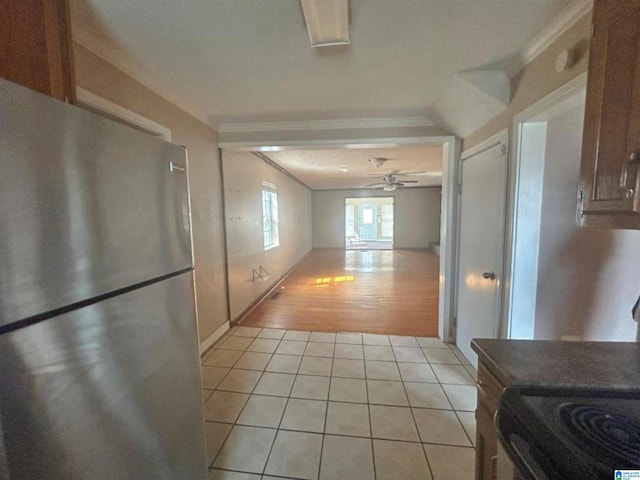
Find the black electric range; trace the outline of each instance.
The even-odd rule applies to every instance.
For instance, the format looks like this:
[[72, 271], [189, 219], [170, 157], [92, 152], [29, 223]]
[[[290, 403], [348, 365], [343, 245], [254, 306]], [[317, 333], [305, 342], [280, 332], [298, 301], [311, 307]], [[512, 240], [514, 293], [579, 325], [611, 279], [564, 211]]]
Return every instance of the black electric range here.
[[527, 480], [593, 479], [640, 478], [629, 472], [617, 472], [623, 470], [640, 470], [640, 392], [563, 388], [534, 388], [512, 387], [505, 390], [495, 419], [499, 438], [502, 446], [515, 466], [520, 478]]

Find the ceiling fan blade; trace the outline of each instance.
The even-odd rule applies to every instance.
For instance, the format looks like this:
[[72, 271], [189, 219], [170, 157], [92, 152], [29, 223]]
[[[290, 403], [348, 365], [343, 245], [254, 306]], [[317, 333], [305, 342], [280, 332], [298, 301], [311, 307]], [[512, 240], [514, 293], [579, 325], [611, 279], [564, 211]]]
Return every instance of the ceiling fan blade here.
[[363, 185], [365, 187], [371, 187], [379, 185], [384, 185], [386, 184], [382, 182], [378, 182], [376, 183], [375, 183]]
[[402, 180], [402, 183], [419, 183], [419, 181], [411, 180]]
[[397, 176], [404, 176], [415, 175], [419, 175], [427, 173], [426, 171], [410, 171], [408, 172], [398, 172], [394, 174]]

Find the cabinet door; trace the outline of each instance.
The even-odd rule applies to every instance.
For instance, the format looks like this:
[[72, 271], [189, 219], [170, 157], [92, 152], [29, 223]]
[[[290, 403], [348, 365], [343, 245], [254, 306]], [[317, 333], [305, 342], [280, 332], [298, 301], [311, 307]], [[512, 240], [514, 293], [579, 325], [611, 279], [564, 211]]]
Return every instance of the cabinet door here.
[[592, 41], [588, 85], [578, 213], [578, 224], [618, 228], [640, 228], [640, 183], [639, 179], [640, 149], [640, 0], [596, 0], [594, 8], [594, 35]]
[[75, 85], [69, 12], [69, 0], [50, 0], [28, 1], [0, 0], [0, 73], [1, 77], [61, 100], [75, 103]]

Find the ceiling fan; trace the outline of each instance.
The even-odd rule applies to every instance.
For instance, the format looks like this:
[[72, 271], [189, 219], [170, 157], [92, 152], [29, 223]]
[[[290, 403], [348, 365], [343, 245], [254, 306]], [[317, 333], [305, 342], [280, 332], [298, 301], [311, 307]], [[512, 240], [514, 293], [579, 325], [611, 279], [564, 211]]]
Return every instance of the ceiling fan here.
[[382, 188], [385, 191], [395, 191], [397, 188], [402, 187], [409, 183], [420, 183], [415, 180], [398, 180], [394, 174], [389, 173], [383, 176], [382, 182], [378, 182], [371, 184], [363, 185], [366, 187]]

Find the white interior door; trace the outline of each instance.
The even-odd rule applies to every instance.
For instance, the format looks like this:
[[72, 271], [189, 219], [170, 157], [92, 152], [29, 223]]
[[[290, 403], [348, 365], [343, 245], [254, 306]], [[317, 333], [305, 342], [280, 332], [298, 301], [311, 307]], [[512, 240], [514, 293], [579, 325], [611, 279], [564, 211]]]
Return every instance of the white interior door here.
[[503, 265], [503, 251], [505, 216], [506, 182], [506, 147], [501, 143], [463, 160], [461, 168], [462, 181], [460, 206], [459, 259], [457, 286], [457, 316], [456, 343], [468, 359], [477, 367], [477, 358], [470, 346], [472, 338], [498, 338], [500, 321], [500, 299]]

